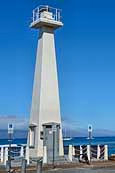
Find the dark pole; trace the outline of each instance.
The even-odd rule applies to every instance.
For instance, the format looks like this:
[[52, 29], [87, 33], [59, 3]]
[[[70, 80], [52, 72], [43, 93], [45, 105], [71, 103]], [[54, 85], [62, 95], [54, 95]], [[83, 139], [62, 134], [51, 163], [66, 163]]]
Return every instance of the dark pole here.
[[92, 138], [89, 139], [90, 151], [90, 163], [92, 158], [91, 148], [91, 144], [92, 140], [91, 142]]
[[53, 130], [53, 168], [55, 168], [55, 130]]
[[88, 132], [89, 134], [88, 133], [89, 138], [88, 136], [89, 141], [90, 151], [90, 161], [91, 163], [92, 155], [91, 149], [92, 139], [92, 129], [91, 131], [92, 127], [91, 127], [90, 131]]
[[35, 173], [42, 173], [42, 168], [43, 160], [41, 159], [42, 160], [38, 160], [37, 163], [37, 172]]
[[22, 164], [21, 173], [26, 173], [27, 161], [26, 159], [22, 159]]
[[12, 137], [11, 133], [9, 133], [9, 145], [8, 158], [9, 169], [9, 173], [11, 172], [11, 149]]

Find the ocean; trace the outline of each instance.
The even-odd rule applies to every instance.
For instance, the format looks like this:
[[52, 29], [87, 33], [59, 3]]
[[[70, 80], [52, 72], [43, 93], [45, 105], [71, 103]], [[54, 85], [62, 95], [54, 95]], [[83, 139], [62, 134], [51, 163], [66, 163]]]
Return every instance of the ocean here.
[[[115, 137], [96, 137], [92, 139], [91, 144], [94, 145], [99, 145], [97, 144], [104, 145], [108, 145], [109, 153], [109, 155], [114, 154], [115, 154]], [[85, 137], [75, 137], [70, 140], [64, 140], [64, 146], [66, 146], [70, 145], [70, 144], [74, 146], [81, 145], [85, 145], [89, 144], [89, 142], [87, 138]], [[21, 139], [13, 139], [13, 142], [11, 143], [20, 145], [22, 144], [26, 144], [27, 143], [27, 139], [25, 138]], [[6, 139], [0, 139], [0, 145], [3, 145], [8, 144], [8, 140]]]
[[[94, 145], [108, 145], [109, 157], [111, 154], [115, 154], [115, 137], [95, 137], [91, 140], [91, 144]], [[67, 140], [64, 141], [64, 146], [73, 145], [73, 146], [80, 145], [88, 145], [89, 144], [89, 140], [85, 137], [77, 137], [73, 138], [70, 140], [65, 141]]]

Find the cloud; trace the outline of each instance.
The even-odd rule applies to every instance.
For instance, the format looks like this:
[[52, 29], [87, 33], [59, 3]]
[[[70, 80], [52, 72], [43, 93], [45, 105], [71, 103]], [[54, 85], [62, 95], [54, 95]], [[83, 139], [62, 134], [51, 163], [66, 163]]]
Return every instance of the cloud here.
[[11, 114], [11, 116], [1, 115], [0, 118], [0, 129], [7, 129], [9, 123], [13, 123], [14, 124], [14, 128], [17, 129], [21, 129], [22, 130], [27, 129], [28, 125], [28, 119], [25, 117], [12, 116]]

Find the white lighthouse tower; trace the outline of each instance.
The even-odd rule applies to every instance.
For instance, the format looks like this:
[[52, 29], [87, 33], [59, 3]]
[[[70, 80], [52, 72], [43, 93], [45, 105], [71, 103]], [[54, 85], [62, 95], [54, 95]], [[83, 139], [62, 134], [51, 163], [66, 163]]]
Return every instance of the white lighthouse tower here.
[[[41, 135], [42, 137], [43, 131], [43, 124], [52, 122], [57, 123], [59, 123], [61, 127], [60, 103], [59, 98], [58, 79], [57, 75], [56, 54], [55, 50], [54, 31], [59, 28], [63, 26], [63, 24], [61, 21], [61, 11], [58, 9], [53, 8], [46, 6], [40, 6], [33, 11], [33, 20], [30, 26], [35, 29], [39, 30], [38, 47], [37, 52], [36, 63], [34, 81], [33, 91], [32, 104], [31, 111], [29, 128], [28, 141], [30, 157], [36, 157], [43, 156], [43, 141]], [[62, 131], [62, 127], [61, 129], [60, 127], [59, 144], [59, 154], [63, 156], [63, 148]]]

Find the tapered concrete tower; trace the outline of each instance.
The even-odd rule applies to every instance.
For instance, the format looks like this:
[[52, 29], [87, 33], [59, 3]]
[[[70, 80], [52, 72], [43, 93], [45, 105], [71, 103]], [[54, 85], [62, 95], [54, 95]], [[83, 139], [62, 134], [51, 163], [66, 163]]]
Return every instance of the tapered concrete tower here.
[[[33, 21], [31, 24], [31, 28], [37, 29], [38, 30], [39, 28], [39, 34], [37, 54], [35, 71], [34, 82], [33, 90], [32, 105], [30, 119], [29, 131], [28, 140], [28, 144], [30, 149], [29, 152], [31, 157], [36, 157], [43, 156], [43, 141], [41, 135], [42, 137], [43, 131], [43, 124], [52, 122], [61, 124], [60, 107], [59, 95], [58, 82], [57, 72], [56, 59], [55, 45], [54, 36], [54, 31], [59, 28], [63, 26], [63, 24], [61, 21], [60, 10], [56, 9], [46, 6], [41, 6], [39, 7], [33, 11]], [[62, 130], [60, 127], [59, 147], [59, 151], [60, 155], [63, 155], [63, 147], [62, 134]]]

